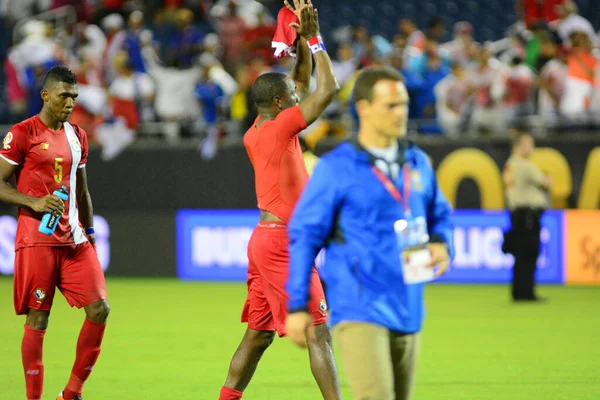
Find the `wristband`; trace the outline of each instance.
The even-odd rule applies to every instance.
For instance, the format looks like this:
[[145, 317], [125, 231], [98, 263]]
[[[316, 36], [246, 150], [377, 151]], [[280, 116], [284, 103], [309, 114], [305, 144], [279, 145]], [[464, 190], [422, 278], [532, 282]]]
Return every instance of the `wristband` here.
[[86, 235], [91, 235], [95, 234], [95, 229], [92, 227], [87, 227], [89, 228], [85, 228], [85, 231]]
[[324, 44], [320, 35], [311, 38], [307, 40], [308, 45], [312, 55], [320, 51], [326, 51]]

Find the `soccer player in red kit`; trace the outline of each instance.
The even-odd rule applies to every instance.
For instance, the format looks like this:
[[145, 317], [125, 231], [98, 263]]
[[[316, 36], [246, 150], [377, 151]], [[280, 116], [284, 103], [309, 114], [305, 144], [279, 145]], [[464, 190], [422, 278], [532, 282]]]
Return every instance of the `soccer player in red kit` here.
[[[44, 80], [41, 95], [44, 103], [41, 113], [12, 127], [5, 137], [0, 152], [0, 201], [19, 206], [14, 277], [14, 304], [17, 315], [26, 315], [21, 351], [25, 377], [27, 399], [40, 400], [43, 389], [44, 367], [42, 360], [43, 342], [56, 287], [60, 290], [70, 305], [85, 309], [86, 317], [77, 342], [75, 362], [68, 383], [56, 400], [80, 400], [83, 386], [97, 360], [109, 312], [104, 275], [95, 250], [92, 203], [87, 185], [86, 168], [88, 145], [86, 133], [80, 128], [67, 122], [75, 104], [78, 93], [76, 79], [72, 72], [63, 66], [56, 66], [49, 70]], [[57, 228], [51, 236], [37, 231], [44, 213], [52, 213], [60, 217]], [[64, 202], [52, 193], [63, 185], [67, 188], [68, 200]], [[15, 175], [16, 189], [9, 185], [8, 180]]]
[[[244, 143], [255, 173], [255, 186], [260, 212], [260, 220], [248, 244], [248, 294], [241, 320], [248, 323], [246, 332], [231, 362], [227, 379], [220, 393], [219, 400], [236, 400], [241, 398], [254, 373], [261, 356], [273, 341], [276, 332], [281, 336], [285, 336], [285, 323], [288, 297], [285, 289], [289, 263], [287, 228], [293, 209], [308, 179], [308, 175], [298, 137], [299, 133], [318, 118], [332, 100], [339, 89], [330, 60], [319, 35], [318, 14], [310, 2], [295, 0], [295, 12], [300, 20], [300, 25], [294, 25], [300, 36], [297, 45], [297, 58], [290, 77], [279, 73], [267, 73], [258, 77], [251, 88], [251, 94], [260, 114], [245, 135]], [[311, 278], [311, 300], [308, 311], [312, 314], [315, 325], [308, 330], [306, 335], [312, 372], [325, 400], [341, 400], [339, 381], [332, 349], [325, 298], [317, 272], [313, 267]], [[311, 52], [316, 64], [317, 89], [309, 94], [310, 77], [312, 70]], [[283, 397], [294, 398], [293, 394]]]

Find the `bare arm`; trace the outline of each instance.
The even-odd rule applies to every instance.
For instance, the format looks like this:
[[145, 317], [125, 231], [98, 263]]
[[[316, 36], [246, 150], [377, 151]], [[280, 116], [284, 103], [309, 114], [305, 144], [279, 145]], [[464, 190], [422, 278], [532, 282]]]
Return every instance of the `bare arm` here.
[[64, 204], [62, 200], [56, 196], [50, 194], [41, 198], [26, 195], [20, 192], [9, 184], [8, 182], [16, 170], [17, 166], [10, 163], [4, 159], [0, 159], [0, 201], [20, 207], [27, 208], [40, 213], [52, 212], [59, 215], [63, 213], [64, 209]]
[[[317, 119], [331, 102], [334, 98], [340, 88], [334, 74], [332, 64], [330, 59], [325, 49], [314, 53], [314, 58], [316, 67], [317, 81], [317, 86], [316, 90], [308, 95], [299, 105], [307, 125], [309, 125]], [[301, 36], [307, 40], [319, 36], [319, 26], [317, 9], [313, 9], [312, 3], [309, 0], [308, 5], [302, 5], [301, 16], [301, 26], [295, 25], [295, 27]]]
[[297, 89], [296, 89], [301, 101], [305, 99], [309, 93], [312, 68], [312, 57], [306, 40], [304, 37], [300, 37], [298, 41], [296, 52], [296, 60], [291, 72], [291, 79], [295, 82]]
[[[79, 220], [84, 228], [93, 228], [93, 207], [90, 193], [88, 189], [86, 167], [77, 168], [77, 180], [76, 184], [77, 194], [77, 202], [79, 213]], [[94, 235], [87, 235], [91, 243], [95, 245], [95, 239]]]
[[506, 189], [511, 188], [514, 184], [514, 177], [511, 169], [511, 165], [506, 164], [503, 170], [503, 182]]

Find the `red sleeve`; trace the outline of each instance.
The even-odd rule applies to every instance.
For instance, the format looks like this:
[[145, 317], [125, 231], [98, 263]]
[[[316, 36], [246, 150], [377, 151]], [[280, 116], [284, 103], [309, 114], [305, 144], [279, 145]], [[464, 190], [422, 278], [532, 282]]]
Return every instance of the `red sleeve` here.
[[29, 143], [29, 132], [20, 124], [12, 127], [10, 131], [5, 136], [3, 140], [3, 145], [0, 151], [0, 156], [11, 164], [16, 165], [21, 165], [24, 163], [26, 155], [28, 151]]
[[81, 159], [78, 168], [82, 168], [86, 166], [88, 158], [88, 142], [87, 133], [80, 127], [78, 126], [76, 127], [81, 145], [82, 154], [81, 152]]
[[277, 129], [277, 135], [281, 137], [290, 138], [298, 134], [307, 127], [306, 122], [299, 106], [295, 106], [287, 109], [283, 111], [276, 117], [275, 121]]

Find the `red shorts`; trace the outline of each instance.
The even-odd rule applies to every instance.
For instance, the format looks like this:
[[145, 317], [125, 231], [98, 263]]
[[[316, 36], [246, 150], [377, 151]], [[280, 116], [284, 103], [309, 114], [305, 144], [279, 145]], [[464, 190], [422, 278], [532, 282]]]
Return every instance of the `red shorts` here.
[[104, 275], [95, 250], [89, 242], [74, 246], [55, 246], [25, 247], [17, 250], [15, 258], [14, 287], [14, 305], [17, 315], [26, 314], [30, 308], [38, 310], [50, 311], [57, 286], [71, 306], [83, 307], [97, 301], [106, 299], [106, 285]]
[[[287, 314], [288, 296], [285, 289], [288, 277], [289, 259], [288, 247], [289, 243], [286, 225], [274, 223], [259, 223], [253, 233], [248, 245], [248, 255], [249, 261], [247, 285], [248, 289], [248, 294], [242, 314], [242, 322], [247, 322], [250, 329], [265, 331], [277, 331], [280, 337], [285, 335], [285, 321]], [[327, 322], [328, 318], [324, 292], [316, 268], [313, 267], [310, 286], [310, 298], [308, 308], [316, 325]]]

